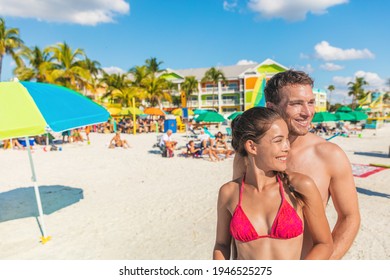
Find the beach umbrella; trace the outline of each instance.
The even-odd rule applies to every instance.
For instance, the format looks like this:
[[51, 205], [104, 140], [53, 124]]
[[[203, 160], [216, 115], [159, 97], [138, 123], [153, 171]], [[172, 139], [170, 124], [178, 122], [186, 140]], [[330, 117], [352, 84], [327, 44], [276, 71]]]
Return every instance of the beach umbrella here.
[[207, 112], [208, 112], [208, 110], [200, 109], [195, 109], [194, 112], [195, 115], [198, 115], [203, 114]]
[[359, 121], [364, 120], [368, 118], [368, 115], [365, 113], [361, 111], [356, 111], [356, 110], [352, 112], [347, 113], [350, 114], [352, 117], [353, 115], [354, 121]]
[[350, 107], [346, 106], [342, 106], [340, 107], [336, 110], [336, 114], [338, 112], [343, 112], [345, 113], [352, 112], [352, 109]]
[[30, 82], [0, 82], [0, 139], [7, 139], [12, 138], [25, 137], [31, 169], [34, 188], [39, 215], [42, 234], [41, 242], [45, 243], [49, 238], [46, 234], [43, 218], [42, 206], [28, 137], [43, 134], [48, 131], [60, 132], [89, 125], [107, 122], [110, 113], [107, 110], [81, 94], [64, 87], [50, 84]]
[[120, 113], [120, 115], [133, 115], [133, 113], [136, 115], [141, 115], [145, 113], [141, 110], [142, 109], [129, 107], [127, 108], [123, 108]]
[[231, 114], [227, 117], [229, 120], [233, 120], [238, 116], [244, 113], [241, 111], [237, 111]]
[[316, 112], [312, 120], [313, 123], [317, 123], [326, 122], [335, 121], [336, 119], [335, 115], [327, 111], [323, 111], [325, 112]]
[[370, 112], [371, 110], [371, 108], [367, 107], [368, 108], [359, 107], [354, 110], [357, 111]]
[[165, 116], [165, 112], [162, 109], [154, 107], [149, 107], [144, 110], [144, 113], [150, 115]]
[[353, 121], [355, 120], [353, 116], [351, 114], [344, 112], [336, 112], [335, 115], [337, 121]]
[[210, 111], [207, 112], [202, 114], [198, 116], [195, 120], [197, 122], [224, 122], [225, 120], [225, 118], [223, 116], [216, 112]]
[[[171, 113], [176, 116], [181, 116], [183, 115], [183, 111], [182, 108], [177, 108], [173, 110], [172, 111]], [[194, 115], [194, 111], [190, 109], [188, 109], [188, 115]]]
[[107, 107], [107, 111], [111, 114], [109, 115], [115, 116], [120, 115], [122, 110], [121, 108], [113, 107], [109, 107], [108, 109]]

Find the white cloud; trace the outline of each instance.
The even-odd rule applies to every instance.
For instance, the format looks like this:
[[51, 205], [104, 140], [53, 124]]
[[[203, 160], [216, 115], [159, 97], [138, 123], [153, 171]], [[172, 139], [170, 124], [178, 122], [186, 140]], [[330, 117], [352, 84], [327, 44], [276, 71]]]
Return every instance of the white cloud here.
[[102, 69], [108, 74], [122, 74], [126, 72], [122, 69], [118, 67], [112, 66], [108, 67], [103, 67]]
[[258, 62], [250, 60], [242, 59], [244, 60], [239, 60], [236, 65], [245, 65], [254, 64], [258, 64]]
[[224, 10], [229, 11], [235, 11], [238, 5], [237, 1], [239, 0], [233, 0], [231, 1], [225, 1], [223, 2], [223, 6]]
[[326, 61], [337, 60], [345, 60], [364, 59], [373, 58], [375, 57], [373, 53], [367, 49], [359, 50], [353, 49], [343, 49], [331, 46], [327, 41], [322, 41], [322, 42], [315, 45], [315, 49], [316, 55], [318, 58]]
[[9, 16], [25, 18], [34, 18], [41, 21], [73, 23], [83, 25], [96, 25], [100, 23], [105, 23], [114, 22], [114, 17], [118, 15], [124, 15], [129, 13], [130, 9], [130, 5], [124, 0], [66, 0], [62, 1], [54, 0], [0, 0], [0, 10], [2, 16]]
[[333, 82], [336, 87], [338, 86], [341, 87], [346, 88], [348, 83], [353, 81], [355, 79], [352, 77], [335, 76], [332, 79]]
[[355, 72], [355, 77], [363, 77], [366, 82], [368, 82], [368, 86], [366, 87], [373, 89], [384, 89], [386, 85], [384, 84], [386, 83], [385, 80], [381, 79], [379, 75], [376, 73], [361, 71], [362, 70]]
[[295, 67], [295, 69], [303, 71], [309, 74], [314, 72], [314, 69], [311, 64], [308, 64], [304, 66], [299, 66]]
[[344, 66], [339, 65], [332, 63], [326, 63], [321, 65], [320, 64], [320, 68], [327, 71], [338, 71], [344, 69]]
[[306, 16], [309, 12], [313, 14], [319, 15], [327, 13], [327, 9], [333, 6], [341, 4], [348, 3], [348, 0], [293, 0], [295, 1], [287, 0], [249, 0], [248, 7], [255, 12], [259, 13], [262, 17], [270, 19], [271, 18], [282, 18], [289, 21], [293, 21], [304, 20]]
[[366, 72], [361, 70], [355, 73], [353, 77], [334, 76], [333, 79], [332, 79], [335, 85], [340, 87], [347, 88], [349, 82], [355, 82], [355, 78], [358, 77], [363, 77], [364, 79], [368, 84], [369, 85], [364, 86], [365, 89], [370, 90], [384, 90], [386, 86], [386, 81], [380, 77], [377, 73], [370, 72]]
[[302, 59], [310, 59], [310, 56], [306, 54], [302, 53], [300, 53], [299, 58]]

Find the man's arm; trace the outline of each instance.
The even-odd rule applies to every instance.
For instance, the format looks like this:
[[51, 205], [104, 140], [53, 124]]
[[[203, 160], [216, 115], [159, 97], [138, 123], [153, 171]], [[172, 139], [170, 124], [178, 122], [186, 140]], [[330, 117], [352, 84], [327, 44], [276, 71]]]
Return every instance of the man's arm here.
[[331, 177], [330, 188], [329, 188], [331, 197], [336, 211], [338, 215], [336, 223], [332, 231], [334, 250], [330, 258], [331, 259], [341, 259], [347, 252], [351, 246], [358, 232], [360, 225], [360, 217], [357, 193], [352, 172], [352, 168], [348, 158], [342, 149], [336, 145], [332, 145], [332, 148], [326, 153], [328, 166]]

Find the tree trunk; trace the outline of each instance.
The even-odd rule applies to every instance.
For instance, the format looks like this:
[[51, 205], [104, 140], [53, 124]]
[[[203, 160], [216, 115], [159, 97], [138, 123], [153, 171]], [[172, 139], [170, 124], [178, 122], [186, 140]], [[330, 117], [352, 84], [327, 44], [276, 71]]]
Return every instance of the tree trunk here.
[[3, 55], [0, 55], [0, 83], [2, 80], [1, 79], [2, 69]]

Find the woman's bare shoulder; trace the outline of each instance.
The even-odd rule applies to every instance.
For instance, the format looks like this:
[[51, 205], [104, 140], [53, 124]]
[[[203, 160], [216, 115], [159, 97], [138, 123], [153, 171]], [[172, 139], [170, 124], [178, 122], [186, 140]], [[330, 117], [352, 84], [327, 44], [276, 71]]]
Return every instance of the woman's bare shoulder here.
[[238, 178], [237, 179], [230, 181], [222, 185], [219, 190], [219, 195], [224, 197], [227, 198], [233, 196], [239, 189], [240, 184], [241, 180], [242, 179]]

